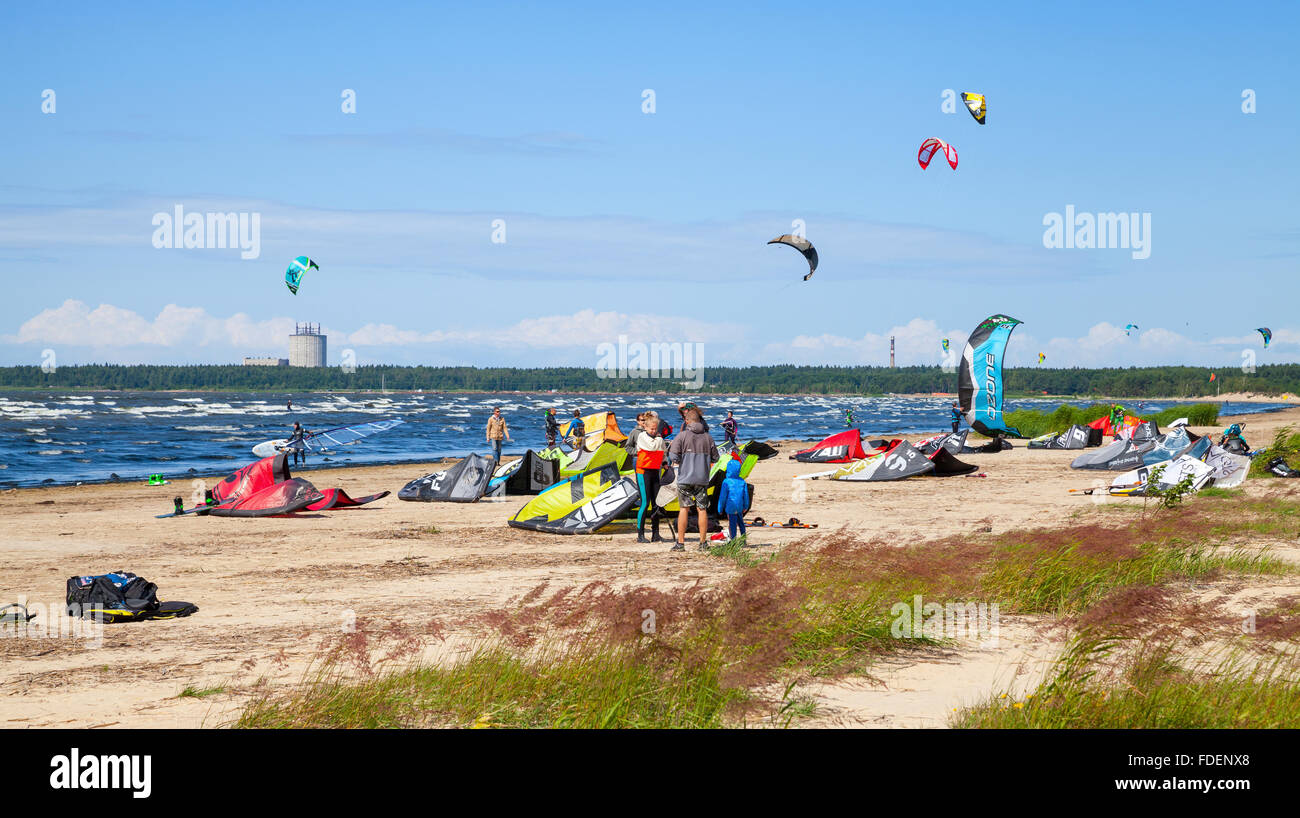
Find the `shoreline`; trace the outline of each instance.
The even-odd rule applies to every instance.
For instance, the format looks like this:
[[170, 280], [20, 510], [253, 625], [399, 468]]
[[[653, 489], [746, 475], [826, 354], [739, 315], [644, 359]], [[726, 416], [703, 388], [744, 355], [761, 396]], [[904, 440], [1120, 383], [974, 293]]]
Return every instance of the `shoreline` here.
[[[372, 469], [409, 466], [432, 467], [421, 474], [414, 474], [408, 479], [415, 479], [439, 468], [445, 468], [466, 456], [452, 453], [431, 458], [423, 457], [408, 459], [385, 459], [361, 463], [312, 461], [306, 468], [310, 470], [335, 472], [350, 469]], [[0, 485], [0, 494], [43, 489], [146, 484], [141, 475], [114, 480], [110, 478], [63, 482], [53, 482], [34, 485]], [[184, 472], [171, 477], [164, 474], [170, 483], [181, 484], [188, 480], [201, 479], [219, 480], [254, 460], [232, 460], [231, 465], [223, 470]], [[1300, 411], [1300, 405], [1226, 416], [1236, 418], [1274, 419], [1283, 414]], [[752, 438], [775, 445], [797, 444], [803, 446], [812, 445], [816, 440], [805, 441], [782, 437], [778, 438]], [[876, 434], [906, 438], [918, 438], [944, 431], [940, 429], [931, 432], [880, 432]], [[527, 448], [517, 451], [502, 451], [503, 459], [522, 457]], [[1300, 415], [1295, 420], [1300, 423]]]
[[[188, 389], [129, 389], [62, 387], [0, 386], [0, 393], [6, 392], [71, 394], [76, 393], [115, 395], [132, 394], [208, 394], [221, 395], [244, 394], [281, 395], [374, 395], [378, 396], [451, 395], [532, 395], [540, 397], [551, 396], [631, 396], [646, 395], [687, 398], [697, 396], [748, 398], [759, 397], [797, 398], [802, 397], [938, 399], [958, 398], [957, 392], [905, 393], [879, 392], [732, 392], [647, 390], [641, 391], [616, 391], [458, 390], [454, 389], [432, 390], [313, 389], [309, 390], [204, 388]], [[1144, 397], [1089, 394], [1046, 394], [1009, 392], [1005, 394], [1005, 400], [1045, 400], [1111, 402], [1151, 402], [1168, 401], [1194, 403], [1271, 403], [1300, 405], [1300, 397], [1288, 392], [1273, 394], [1257, 392], [1236, 392], [1217, 395]]]

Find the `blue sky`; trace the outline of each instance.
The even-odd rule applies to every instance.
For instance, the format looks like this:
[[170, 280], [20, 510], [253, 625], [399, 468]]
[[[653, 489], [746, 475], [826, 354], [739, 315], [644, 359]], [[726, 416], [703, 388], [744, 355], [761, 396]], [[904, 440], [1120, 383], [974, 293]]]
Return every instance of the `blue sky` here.
[[[247, 354], [287, 354], [285, 334], [296, 319], [324, 324], [333, 359], [350, 347], [362, 362], [594, 366], [602, 341], [705, 342], [707, 363], [885, 363], [893, 334], [903, 363], [939, 364], [939, 338], [959, 340], [986, 315], [1002, 311], [1024, 320], [1009, 349], [1013, 362], [1029, 363], [1043, 350], [1054, 365], [1235, 364], [1253, 346], [1262, 364], [1300, 360], [1295, 284], [1300, 251], [1295, 42], [1300, 19], [1296, 3], [1256, 4], [1248, 15], [1176, 4], [1093, 3], [1084, 8], [1005, 3], [986, 11], [973, 4], [711, 4], [619, 9], [603, 4], [368, 5], [271, 3], [192, 9], [163, 4], [0, 10], [0, 277], [0, 364], [39, 363], [42, 349], [55, 349], [61, 362], [232, 362]], [[155, 249], [152, 217], [183, 209], [260, 214], [260, 256], [245, 260], [233, 249]], [[1046, 249], [1043, 218], [1070, 205], [1078, 211], [1151, 214], [1150, 257], [1136, 260], [1127, 249]], [[801, 218], [822, 259], [810, 282], [795, 251], [764, 244]], [[941, 109], [945, 89], [987, 94], [988, 124]], [[922, 172], [915, 151], [927, 136], [946, 138], [960, 153], [956, 172], [940, 159]], [[295, 297], [282, 285], [284, 266], [302, 252], [321, 263]], [[1254, 327], [1273, 328], [1272, 348], [1260, 350]], [[356, 114], [341, 112], [343, 89], [356, 91]], [[1242, 90], [1254, 90], [1257, 112], [1242, 113]], [[490, 241], [495, 219], [506, 222], [505, 244]], [[642, 113], [643, 90], [654, 89], [656, 112]], [[55, 113], [42, 113], [43, 90], [55, 91]]]

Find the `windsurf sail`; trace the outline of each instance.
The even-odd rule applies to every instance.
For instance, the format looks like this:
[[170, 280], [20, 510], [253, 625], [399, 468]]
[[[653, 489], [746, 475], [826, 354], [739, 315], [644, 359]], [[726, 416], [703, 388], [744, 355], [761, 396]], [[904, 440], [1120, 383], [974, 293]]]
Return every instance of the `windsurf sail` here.
[[[304, 437], [302, 447], [311, 452], [322, 453], [342, 446], [354, 444], [363, 439], [377, 433], [389, 430], [404, 423], [404, 419], [390, 419], [337, 427], [310, 433]], [[286, 438], [257, 444], [252, 450], [257, 457], [269, 457], [278, 452], [292, 450], [296, 445]]]
[[1023, 437], [1017, 429], [1006, 427], [1002, 416], [1003, 396], [1003, 362], [1007, 343], [1014, 328], [1023, 322], [1000, 313], [986, 319], [973, 331], [964, 348], [959, 375], [958, 390], [961, 408], [971, 428], [987, 436], [1001, 435], [1019, 438]]
[[367, 437], [393, 428], [404, 423], [403, 419], [389, 419], [384, 420], [338, 427], [331, 429], [312, 433], [306, 437], [305, 442], [309, 450], [318, 451], [353, 444]]

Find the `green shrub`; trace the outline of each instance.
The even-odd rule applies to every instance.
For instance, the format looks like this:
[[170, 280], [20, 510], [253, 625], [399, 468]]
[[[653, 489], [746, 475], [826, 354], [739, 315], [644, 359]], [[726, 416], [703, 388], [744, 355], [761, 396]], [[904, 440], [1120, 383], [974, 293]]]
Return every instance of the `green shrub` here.
[[[1037, 437], [1044, 434], [1064, 432], [1074, 425], [1086, 425], [1110, 413], [1113, 404], [1098, 403], [1083, 407], [1063, 404], [1050, 413], [1034, 410], [1018, 410], [1005, 413], [1004, 418], [1007, 425], [1016, 428], [1027, 438]], [[1186, 416], [1191, 426], [1215, 426], [1218, 422], [1219, 408], [1218, 404], [1198, 404], [1190, 406], [1172, 407], [1159, 412], [1139, 415], [1142, 420], [1153, 420], [1163, 429], [1175, 420]]]

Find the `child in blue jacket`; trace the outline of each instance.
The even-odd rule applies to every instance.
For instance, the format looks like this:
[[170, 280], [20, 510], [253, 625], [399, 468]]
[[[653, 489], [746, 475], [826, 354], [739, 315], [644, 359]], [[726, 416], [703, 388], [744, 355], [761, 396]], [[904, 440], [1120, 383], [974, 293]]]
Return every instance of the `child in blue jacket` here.
[[718, 497], [718, 512], [728, 514], [729, 539], [736, 539], [738, 526], [740, 535], [746, 535], [746, 530], [743, 518], [749, 504], [748, 486], [740, 476], [741, 461], [732, 458], [728, 463], [726, 469], [726, 479], [722, 482]]

